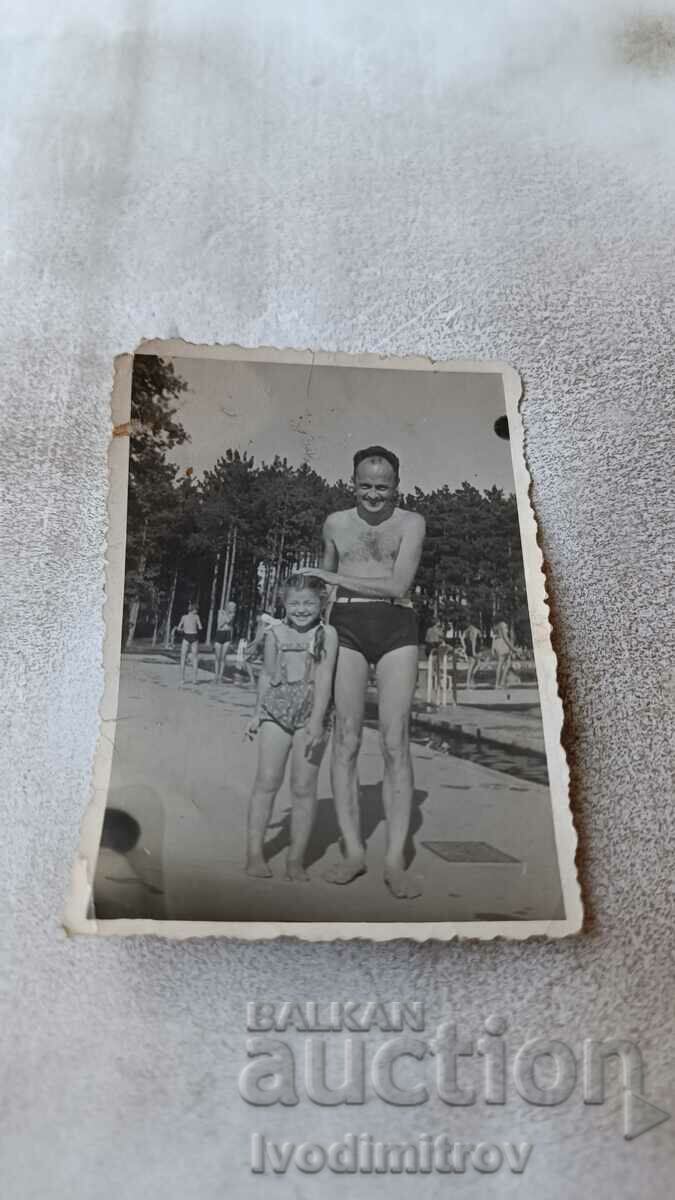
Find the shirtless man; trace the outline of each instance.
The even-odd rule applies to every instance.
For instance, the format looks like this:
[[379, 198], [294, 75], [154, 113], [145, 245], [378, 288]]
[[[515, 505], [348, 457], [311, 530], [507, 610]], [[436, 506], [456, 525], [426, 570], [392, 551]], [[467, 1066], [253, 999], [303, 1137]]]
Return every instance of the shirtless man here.
[[178, 631], [182, 633], [181, 652], [181, 687], [184, 683], [187, 656], [189, 649], [192, 665], [192, 684], [196, 686], [198, 670], [198, 659], [199, 635], [202, 628], [202, 624], [198, 614], [197, 604], [193, 603], [189, 607], [188, 612], [183, 615], [177, 627]]
[[338, 631], [339, 645], [334, 694], [336, 721], [331, 768], [333, 793], [345, 850], [345, 860], [325, 874], [330, 883], [347, 884], [366, 871], [365, 849], [361, 839], [358, 794], [357, 760], [361, 742], [369, 667], [376, 666], [380, 736], [384, 762], [383, 801], [388, 831], [383, 878], [394, 896], [405, 899], [421, 895], [421, 885], [405, 871], [404, 850], [409, 831], [413, 791], [413, 777], [409, 743], [409, 722], [418, 669], [418, 625], [409, 594], [420, 560], [426, 525], [422, 515], [396, 507], [399, 476], [398, 457], [381, 446], [372, 446], [354, 455], [355, 508], [330, 514], [323, 527], [324, 555], [322, 569], [305, 569], [337, 589], [329, 621]]

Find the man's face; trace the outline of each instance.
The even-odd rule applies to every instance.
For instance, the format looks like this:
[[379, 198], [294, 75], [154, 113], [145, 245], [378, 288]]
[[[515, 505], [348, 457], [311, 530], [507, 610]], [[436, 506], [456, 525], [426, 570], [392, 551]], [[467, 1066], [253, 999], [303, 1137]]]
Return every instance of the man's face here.
[[354, 478], [354, 483], [357, 505], [370, 515], [377, 515], [394, 502], [397, 491], [397, 482], [394, 469], [388, 461], [382, 459], [378, 460], [363, 460], [357, 467]]

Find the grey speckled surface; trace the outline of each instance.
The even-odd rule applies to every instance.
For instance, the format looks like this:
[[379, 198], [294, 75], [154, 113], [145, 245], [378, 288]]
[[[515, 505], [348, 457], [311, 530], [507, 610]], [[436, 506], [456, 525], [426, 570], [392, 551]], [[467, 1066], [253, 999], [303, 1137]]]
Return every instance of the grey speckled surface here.
[[[672, 643], [668, 575], [672, 573], [673, 217], [675, 206], [675, 6], [610, 3], [323, 3], [60, 3], [11, 4], [2, 39], [9, 239], [3, 274], [2, 605], [2, 1043], [2, 1190], [14, 1200], [187, 1198], [356, 1196], [355, 1186], [330, 1173], [257, 1179], [247, 1169], [249, 1130], [330, 1141], [352, 1127], [400, 1138], [422, 1128], [467, 1140], [531, 1140], [535, 1148], [525, 1176], [465, 1174], [451, 1185], [471, 1195], [663, 1197], [671, 1193], [674, 1122], [624, 1143], [616, 1087], [604, 1109], [583, 1108], [578, 1089], [561, 1108], [531, 1109], [514, 1099], [504, 1109], [397, 1111], [372, 1102], [355, 1116], [303, 1103], [296, 1110], [251, 1110], [237, 1096], [236, 1078], [244, 1059], [243, 1007], [247, 999], [425, 997], [432, 1023], [450, 1008], [472, 1032], [490, 1010], [508, 1016], [512, 1047], [536, 1033], [562, 1037], [577, 1048], [584, 1036], [619, 1034], [639, 1040], [647, 1065], [647, 1096], [672, 1109], [672, 785], [667, 659]], [[548, 565], [568, 725], [589, 929], [565, 944], [409, 946], [67, 941], [57, 923], [86, 800], [100, 697], [106, 452], [112, 358], [145, 336], [181, 336], [189, 340], [505, 359], [522, 371], [533, 491]], [[358, 1181], [358, 1196], [408, 1196], [410, 1179], [380, 1176]], [[421, 1196], [446, 1195], [445, 1176], [416, 1179]]]

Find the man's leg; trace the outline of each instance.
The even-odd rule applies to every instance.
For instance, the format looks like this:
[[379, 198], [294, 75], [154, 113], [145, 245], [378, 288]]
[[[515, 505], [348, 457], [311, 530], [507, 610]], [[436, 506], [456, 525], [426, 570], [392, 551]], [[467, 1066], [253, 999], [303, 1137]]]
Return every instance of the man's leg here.
[[363, 723], [368, 672], [368, 664], [364, 656], [354, 650], [341, 646], [338, 653], [334, 689], [334, 698], [336, 711], [331, 766], [331, 780], [337, 818], [345, 849], [345, 860], [326, 871], [325, 877], [330, 883], [346, 884], [365, 872], [365, 850], [361, 840], [358, 795], [357, 763]]
[[387, 848], [385, 857], [384, 878], [392, 894], [398, 898], [413, 898], [421, 894], [421, 884], [406, 873], [404, 859], [404, 850], [410, 826], [413, 792], [413, 775], [409, 741], [409, 724], [416, 679], [418, 651], [417, 646], [403, 646], [386, 654], [378, 663], [377, 672], [380, 733], [384, 762], [383, 801], [387, 823]]

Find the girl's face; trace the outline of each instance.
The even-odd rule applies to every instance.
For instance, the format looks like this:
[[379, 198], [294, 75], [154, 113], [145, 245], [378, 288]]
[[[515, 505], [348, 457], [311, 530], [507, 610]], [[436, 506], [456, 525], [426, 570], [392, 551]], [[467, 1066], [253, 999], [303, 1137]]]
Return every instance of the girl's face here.
[[286, 597], [285, 602], [286, 617], [289, 624], [296, 628], [303, 630], [311, 627], [319, 619], [321, 608], [320, 594], [309, 589], [290, 589]]

